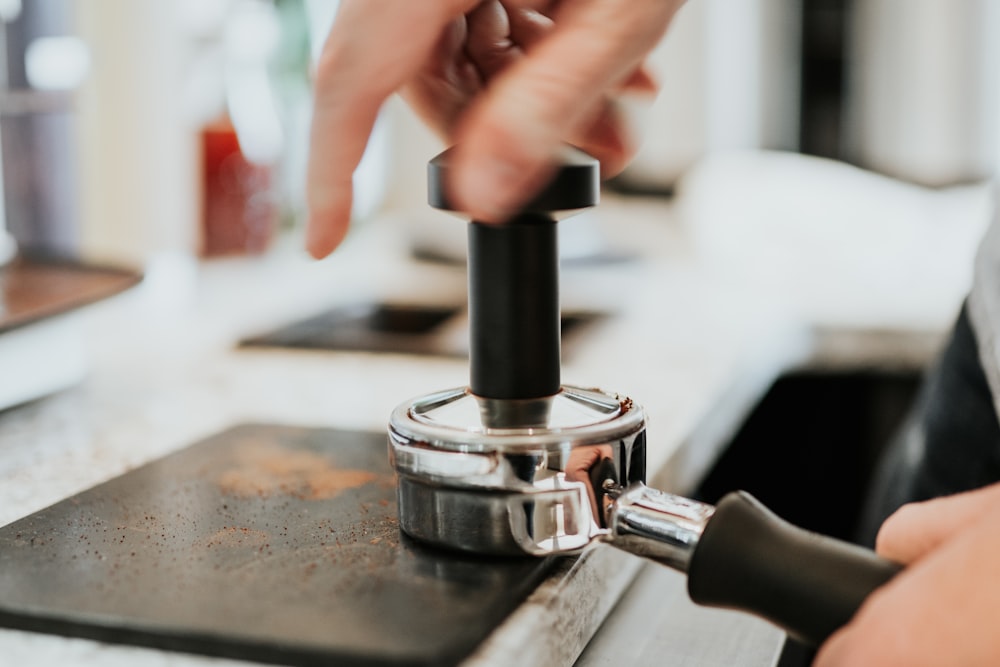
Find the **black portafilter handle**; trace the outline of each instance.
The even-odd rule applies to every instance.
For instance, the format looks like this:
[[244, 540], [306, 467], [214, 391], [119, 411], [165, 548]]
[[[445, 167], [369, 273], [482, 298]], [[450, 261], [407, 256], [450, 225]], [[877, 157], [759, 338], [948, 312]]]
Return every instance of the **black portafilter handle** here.
[[[468, 232], [468, 264], [470, 339], [470, 389], [475, 396], [492, 399], [535, 399], [557, 394], [560, 388], [560, 331], [557, 220], [559, 214], [594, 206], [599, 201], [599, 164], [597, 160], [575, 149], [567, 147], [562, 152], [555, 174], [543, 190], [510, 219], [501, 224], [470, 221]], [[451, 161], [450, 149], [431, 160], [428, 166], [428, 200], [433, 207], [454, 211], [447, 194]]]
[[[689, 597], [697, 604], [733, 609], [762, 616], [802, 641], [816, 645], [822, 644], [831, 634], [849, 622], [870, 594], [898, 574], [903, 566], [882, 557], [871, 550], [797, 527], [783, 520], [746, 492], [738, 491], [725, 495], [716, 507], [634, 483], [623, 489], [611, 487], [613, 502], [606, 505], [607, 543], [686, 573]], [[613, 472], [591, 479], [597, 490], [615, 477]]]
[[691, 599], [698, 604], [750, 611], [771, 621], [799, 639], [817, 646], [849, 621], [870, 594], [893, 578], [903, 567], [899, 564], [885, 559], [866, 548], [798, 528], [782, 520], [746, 492], [733, 492], [722, 499], [699, 541], [688, 568], [688, 589]]

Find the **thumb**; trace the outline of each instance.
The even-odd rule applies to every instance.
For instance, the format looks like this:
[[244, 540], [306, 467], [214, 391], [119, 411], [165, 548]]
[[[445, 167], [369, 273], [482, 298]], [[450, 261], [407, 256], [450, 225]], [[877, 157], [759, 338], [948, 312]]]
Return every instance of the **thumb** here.
[[1000, 484], [995, 484], [984, 488], [928, 501], [904, 505], [886, 520], [879, 531], [876, 541], [876, 549], [880, 555], [904, 564], [917, 560], [941, 545], [988, 511], [1000, 509]]

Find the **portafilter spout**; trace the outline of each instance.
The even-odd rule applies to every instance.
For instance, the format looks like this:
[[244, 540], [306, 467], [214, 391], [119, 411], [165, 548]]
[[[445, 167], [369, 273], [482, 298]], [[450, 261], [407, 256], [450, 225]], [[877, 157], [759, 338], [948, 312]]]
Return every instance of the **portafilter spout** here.
[[[469, 223], [470, 385], [420, 397], [396, 407], [389, 422], [390, 459], [398, 475], [400, 527], [415, 539], [447, 548], [497, 555], [575, 554], [596, 543], [606, 543], [687, 573], [689, 594], [696, 603], [739, 609], [762, 616], [807, 642], [820, 643], [851, 618], [868, 594], [894, 576], [900, 567], [865, 549], [792, 527], [743, 492], [729, 494], [716, 507], [645, 487], [645, 413], [630, 398], [614, 393], [560, 384], [557, 219], [561, 214], [597, 204], [599, 167], [595, 159], [568, 147], [553, 182], [506, 224]], [[450, 209], [445, 187], [451, 165], [447, 150], [429, 164], [429, 201], [436, 207]]]

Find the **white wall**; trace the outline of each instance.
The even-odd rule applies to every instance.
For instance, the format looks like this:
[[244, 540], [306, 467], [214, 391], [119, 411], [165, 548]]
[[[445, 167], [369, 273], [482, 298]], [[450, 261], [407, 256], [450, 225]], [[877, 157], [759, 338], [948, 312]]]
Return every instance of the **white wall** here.
[[799, 60], [799, 13], [795, 0], [692, 0], [681, 9], [663, 42], [651, 55], [650, 62], [660, 81], [662, 91], [651, 108], [641, 114], [645, 140], [626, 176], [631, 183], [648, 187], [669, 186], [698, 159], [712, 151], [764, 148], [792, 150], [798, 147]]
[[191, 252], [195, 249], [198, 215], [197, 137], [184, 116], [183, 94], [190, 45], [179, 22], [179, 3], [159, 0], [77, 0], [79, 30], [92, 51], [92, 72], [78, 99], [83, 223], [82, 252], [88, 259], [143, 264], [151, 255], [163, 251]]
[[982, 179], [996, 170], [1000, 119], [1000, 2], [994, 0], [866, 0], [856, 3], [852, 24], [855, 38], [851, 46], [851, 60], [856, 65], [850, 85], [849, 147], [851, 159], [865, 166], [896, 177], [931, 186], [940, 186]]

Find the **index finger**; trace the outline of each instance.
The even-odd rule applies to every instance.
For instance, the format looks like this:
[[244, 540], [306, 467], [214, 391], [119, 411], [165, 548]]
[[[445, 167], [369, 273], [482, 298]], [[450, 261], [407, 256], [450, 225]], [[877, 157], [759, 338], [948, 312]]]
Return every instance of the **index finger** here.
[[307, 248], [314, 257], [321, 258], [333, 251], [345, 236], [349, 225], [353, 200], [352, 175], [362, 157], [378, 112], [386, 98], [420, 70], [448, 23], [476, 5], [476, 0], [344, 0], [317, 64], [306, 190], [309, 217], [307, 229]]

